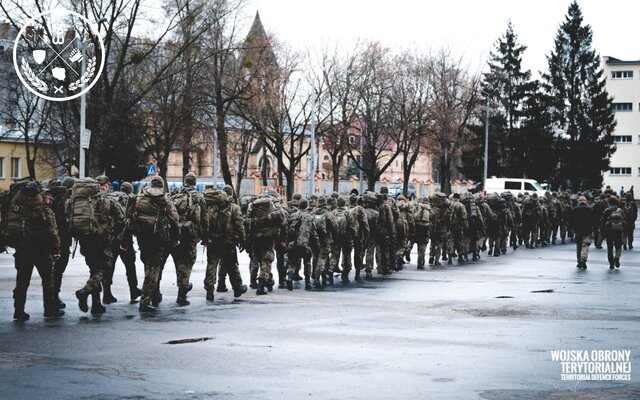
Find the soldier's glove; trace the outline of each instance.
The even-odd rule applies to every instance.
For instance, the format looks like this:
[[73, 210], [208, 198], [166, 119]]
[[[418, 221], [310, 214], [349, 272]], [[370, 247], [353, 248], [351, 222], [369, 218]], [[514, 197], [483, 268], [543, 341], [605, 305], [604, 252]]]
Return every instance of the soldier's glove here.
[[61, 257], [61, 255], [59, 251], [56, 252], [52, 254], [52, 258], [54, 261], [58, 261]]

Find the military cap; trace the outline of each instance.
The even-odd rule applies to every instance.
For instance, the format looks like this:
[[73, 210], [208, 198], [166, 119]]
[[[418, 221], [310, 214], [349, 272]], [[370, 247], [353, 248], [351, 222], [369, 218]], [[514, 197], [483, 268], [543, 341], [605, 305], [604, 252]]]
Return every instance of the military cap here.
[[197, 178], [195, 174], [191, 172], [190, 172], [186, 174], [184, 178], [184, 184], [186, 185], [195, 186], [197, 182]]
[[421, 203], [425, 204], [429, 204], [429, 197], [427, 196], [425, 196], [421, 198]]
[[158, 176], [154, 176], [151, 180], [150, 185], [153, 188], [164, 188], [164, 181], [162, 177]]
[[126, 181], [122, 183], [120, 187], [121, 191], [127, 194], [132, 194], [133, 192], [133, 187], [131, 183]]
[[336, 198], [330, 196], [330, 197], [327, 198], [327, 205], [334, 206], [336, 205]]
[[320, 206], [325, 206], [327, 204], [327, 200], [324, 196], [320, 196], [317, 200], [317, 205]]
[[108, 184], [110, 183], [109, 178], [105, 175], [100, 175], [95, 178], [95, 180], [101, 185]]

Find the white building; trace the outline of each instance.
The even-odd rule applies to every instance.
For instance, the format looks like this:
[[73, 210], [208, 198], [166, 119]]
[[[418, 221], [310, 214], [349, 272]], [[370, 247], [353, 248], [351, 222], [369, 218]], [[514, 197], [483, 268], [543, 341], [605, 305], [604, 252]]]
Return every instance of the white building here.
[[619, 193], [622, 186], [626, 192], [633, 186], [636, 199], [640, 191], [640, 60], [634, 61], [624, 61], [612, 57], [604, 56], [603, 61], [606, 78], [606, 89], [613, 98], [613, 107], [618, 125], [613, 133], [616, 150], [610, 161], [610, 170], [603, 175], [604, 185], [608, 185]]

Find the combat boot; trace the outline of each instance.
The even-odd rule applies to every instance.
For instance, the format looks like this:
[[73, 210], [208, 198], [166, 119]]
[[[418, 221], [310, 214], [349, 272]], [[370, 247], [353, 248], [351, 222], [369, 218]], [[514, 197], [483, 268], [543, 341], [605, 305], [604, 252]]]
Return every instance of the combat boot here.
[[236, 288], [234, 288], [234, 297], [237, 298], [241, 296], [242, 294], [246, 293], [248, 289], [246, 285], [243, 284]]
[[137, 298], [138, 298], [141, 296], [142, 292], [139, 288], [135, 287], [134, 286], [131, 290], [130, 288], [130, 300], [131, 304], [135, 303]]
[[[447, 265], [452, 265], [453, 263], [452, 259], [453, 261], [454, 256], [453, 254], [449, 254], [447, 261]], [[444, 257], [443, 258], [444, 260]]]
[[272, 274], [269, 275], [269, 280], [267, 281], [265, 281], [265, 287], [267, 288], [268, 292], [272, 292], [273, 290], [273, 286], [275, 285], [275, 281]]
[[371, 278], [373, 277], [371, 271], [367, 270], [366, 272], [365, 270], [365, 277], [367, 278]]
[[360, 271], [358, 268], [355, 273], [354, 279], [357, 281], [360, 281], [361, 280]]
[[288, 290], [288, 283], [286, 278], [285, 280], [285, 275], [279, 273], [279, 277], [278, 288], [281, 289], [287, 288]]
[[54, 300], [55, 304], [58, 309], [62, 309], [66, 308], [66, 304], [59, 298], [59, 294], [60, 293], [56, 294]]
[[423, 264], [418, 264], [417, 269], [418, 270], [424, 270], [425, 268]]
[[349, 272], [349, 271], [343, 268], [343, 271], [341, 275], [341, 279], [343, 284], [347, 284], [350, 283], [349, 276], [348, 278]]
[[430, 258], [429, 256], [428, 263], [429, 265], [433, 265], [434, 263], [434, 258], [432, 255]]
[[103, 283], [103, 290], [104, 292], [103, 297], [103, 301], [105, 304], [109, 304], [117, 302], [117, 300], [113, 295], [111, 291], [111, 285], [104, 285]]
[[476, 251], [474, 251], [472, 257], [472, 261], [478, 261], [479, 259], [478, 252]]
[[442, 260], [446, 261], [447, 259], [447, 253], [445, 252], [442, 257]]
[[493, 252], [493, 249], [491, 248], [490, 247], [487, 253], [490, 257], [491, 256]]
[[258, 287], [257, 278], [258, 270], [259, 269], [255, 268], [250, 272], [250, 288], [255, 289]]
[[256, 295], [267, 295], [267, 291], [265, 289], [265, 280], [263, 279], [258, 279]]
[[207, 289], [206, 292], [206, 301], [213, 302], [214, 300], [214, 290], [212, 289]]
[[78, 305], [81, 311], [86, 312], [89, 310], [87, 302], [88, 297], [91, 293], [88, 289], [84, 288], [81, 289], [75, 292], [76, 296], [76, 297], [79, 301]]
[[462, 263], [466, 260], [464, 260], [464, 257], [461, 253], [459, 256], [458, 254], [458, 264]]
[[304, 279], [300, 274], [299, 271], [296, 271], [295, 274], [294, 274], [292, 279], [295, 281], [300, 281]]
[[176, 303], [180, 306], [185, 306], [190, 305], [190, 303], [187, 299], [187, 289], [185, 288], [179, 288], [177, 296]]
[[216, 291], [220, 293], [227, 292], [228, 290], [226, 286], [226, 282], [224, 280], [220, 280], [218, 283]]
[[95, 315], [105, 313], [106, 309], [102, 304], [100, 300], [100, 292], [96, 291], [91, 293], [92, 299], [91, 314]]
[[293, 289], [293, 273], [289, 272], [287, 275], [286, 286], [289, 291], [292, 291]]
[[158, 290], [153, 297], [151, 301], [151, 303], [153, 307], [158, 307], [158, 305], [162, 302], [163, 298], [163, 297], [162, 293]]
[[[334, 282], [333, 271], [329, 270], [330, 271], [326, 271], [324, 275], [325, 279], [324, 279], [329, 285], [333, 285]], [[325, 284], [323, 284], [323, 287], [327, 285]]]
[[57, 318], [61, 317], [65, 315], [65, 312], [62, 310], [57, 308], [57, 306], [53, 306], [55, 307], [47, 308], [44, 312], [44, 317], [47, 318]]
[[22, 322], [26, 321], [30, 319], [30, 315], [23, 310], [25, 309], [15, 309], [13, 316], [13, 320], [18, 322]]
[[139, 306], [139, 311], [142, 312], [154, 312], [158, 309], [156, 307], [150, 304], [144, 303], [141, 302]]
[[614, 263], [616, 268], [620, 268], [620, 261], [618, 257], [615, 257], [614, 259]]

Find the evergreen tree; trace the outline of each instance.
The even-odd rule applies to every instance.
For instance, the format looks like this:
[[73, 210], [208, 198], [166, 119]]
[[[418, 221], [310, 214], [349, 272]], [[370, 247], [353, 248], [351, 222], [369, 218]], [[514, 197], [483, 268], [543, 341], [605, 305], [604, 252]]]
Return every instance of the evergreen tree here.
[[554, 51], [548, 56], [549, 72], [543, 76], [545, 89], [550, 99], [550, 110], [558, 145], [556, 151], [559, 162], [559, 181], [568, 188], [574, 191], [602, 186], [601, 173], [609, 168], [609, 158], [614, 150], [612, 133], [616, 125], [612, 107], [612, 99], [605, 90], [605, 84], [599, 56], [592, 48], [592, 31], [590, 26], [583, 24], [583, 17], [577, 2], [573, 1], [569, 7], [565, 20], [560, 26], [556, 35]]
[[495, 42], [495, 50], [491, 52], [491, 56], [488, 62], [490, 72], [484, 73], [483, 88], [484, 92], [493, 100], [493, 108], [490, 119], [491, 135], [494, 139], [498, 160], [496, 160], [497, 170], [490, 170], [491, 175], [516, 176], [524, 176], [523, 156], [525, 141], [520, 131], [523, 114], [525, 100], [530, 87], [531, 74], [529, 70], [523, 71], [521, 66], [523, 53], [528, 47], [519, 43], [510, 20], [506, 32]]

